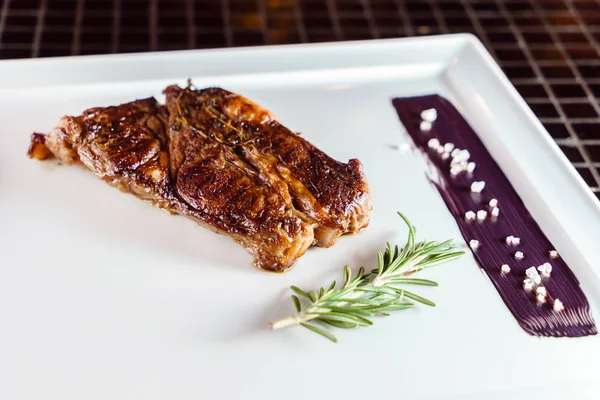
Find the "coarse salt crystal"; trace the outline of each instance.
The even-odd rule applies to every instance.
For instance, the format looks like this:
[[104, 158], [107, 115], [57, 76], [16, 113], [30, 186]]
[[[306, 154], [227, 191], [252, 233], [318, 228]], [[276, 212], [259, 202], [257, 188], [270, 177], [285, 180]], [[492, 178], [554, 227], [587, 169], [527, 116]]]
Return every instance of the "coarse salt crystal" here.
[[437, 147], [437, 152], [440, 156], [441, 155], [444, 153], [444, 149], [443, 146], [439, 145], [441, 146]]
[[444, 152], [441, 156], [441, 159], [444, 160], [444, 161], [449, 159], [450, 155], [448, 152]]
[[467, 211], [465, 214], [465, 218], [468, 222], [469, 221], [475, 220], [476, 216], [475, 212], [471, 211]]
[[449, 143], [444, 144], [444, 150], [449, 153], [450, 153], [455, 149], [455, 145], [451, 142], [447, 142]]
[[518, 260], [522, 260], [524, 258], [524, 254], [522, 252], [518, 251], [514, 254], [514, 258]]
[[460, 150], [454, 157], [454, 162], [459, 162], [464, 161], [464, 162], [468, 161], [470, 157], [470, 152], [469, 154], [468, 150]]
[[543, 294], [538, 294], [536, 297], [537, 302], [541, 304], [547, 303], [546, 302], [546, 296], [542, 295]]
[[437, 111], [435, 108], [431, 108], [423, 111], [422, 111], [420, 115], [423, 120], [429, 122], [434, 122], [437, 118]]
[[429, 148], [433, 149], [437, 149], [440, 145], [440, 143], [438, 139], [437, 138], [433, 138], [429, 140], [428, 143], [427, 142]]
[[547, 262], [543, 264], [539, 266], [538, 265], [538, 269], [543, 276], [546, 277], [550, 277], [552, 270], [552, 266], [548, 263]]
[[431, 130], [432, 126], [431, 122], [427, 121], [422, 121], [419, 127], [422, 132], [428, 132]]
[[470, 191], [476, 193], [481, 193], [485, 186], [485, 182], [483, 181], [475, 181], [471, 184]]
[[478, 210], [477, 213], [477, 219], [481, 221], [486, 219], [487, 215], [487, 211], [483, 210]]
[[461, 150], [458, 148], [453, 148], [455, 149], [451, 151], [451, 157], [455, 158]]
[[474, 162], [469, 162], [467, 165], [467, 172], [471, 173], [474, 172], [476, 165]]
[[525, 279], [523, 282], [523, 286], [524, 290], [530, 291], [532, 290], [534, 286], [534, 282], [530, 279]]
[[547, 291], [545, 287], [541, 286], [540, 286], [536, 288], [536, 293], [539, 295], [547, 296]]
[[500, 211], [501, 210], [497, 207], [494, 207], [491, 212], [492, 216], [497, 217], [499, 215]]
[[520, 243], [520, 238], [516, 237], [513, 237], [511, 241], [511, 245], [514, 246], [518, 246]]
[[455, 176], [459, 174], [465, 170], [460, 166], [458, 165], [453, 165], [450, 170], [450, 174], [453, 176]]
[[536, 276], [540, 276], [539, 275], [535, 267], [533, 266], [529, 268], [525, 271], [526, 276], [532, 279]]
[[554, 259], [558, 258], [559, 255], [557, 251], [555, 250], [550, 250], [549, 253], [550, 258]]
[[466, 169], [467, 162], [461, 158], [462, 150], [461, 150], [453, 157], [452, 161], [452, 165], [461, 163], [460, 164], [464, 163], [465, 169]]
[[512, 243], [512, 239], [515, 238], [511, 235], [505, 238], [505, 242], [507, 245], [511, 245]]
[[492, 198], [489, 202], [489, 206], [492, 207], [497, 207], [498, 203], [498, 200], [494, 198]]
[[542, 267], [546, 270], [544, 271], [551, 272], [552, 270], [552, 266], [549, 262], [545, 262], [547, 263], [542, 264]]
[[501, 267], [501, 271], [503, 274], [507, 274], [510, 273], [511, 269], [510, 268], [507, 264], [503, 264]]
[[477, 240], [473, 240], [475, 239], [471, 240], [470, 239], [469, 245], [472, 250], [477, 250], [480, 244], [481, 243]]
[[553, 310], [556, 312], [560, 312], [564, 310], [564, 304], [558, 298], [554, 300], [553, 305]]
[[467, 164], [466, 162], [462, 161], [458, 161], [458, 162], [454, 159], [450, 162], [451, 167], [459, 167], [461, 170], [462, 171], [466, 170]]

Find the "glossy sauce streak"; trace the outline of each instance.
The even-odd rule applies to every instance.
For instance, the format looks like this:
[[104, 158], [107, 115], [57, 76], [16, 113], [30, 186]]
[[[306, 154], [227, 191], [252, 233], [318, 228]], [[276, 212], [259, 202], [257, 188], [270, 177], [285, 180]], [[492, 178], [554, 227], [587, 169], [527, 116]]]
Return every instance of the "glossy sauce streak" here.
[[[431, 174], [430, 178], [437, 188], [455, 219], [467, 244], [474, 239], [479, 241], [480, 245], [473, 253], [477, 262], [490, 278], [506, 305], [526, 332], [535, 336], [577, 337], [597, 334], [597, 330], [590, 312], [590, 306], [573, 272], [561, 258], [553, 259], [547, 254], [554, 248], [531, 215], [500, 168], [476, 134], [453, 106], [439, 95], [393, 99], [393, 104], [401, 120], [415, 144], [427, 157], [436, 173]], [[473, 173], [463, 172], [456, 176], [450, 176], [450, 159], [443, 161], [439, 154], [427, 146], [430, 138], [436, 138], [443, 144], [452, 141], [458, 148], [467, 150], [471, 153], [470, 161], [477, 163]], [[535, 291], [524, 291], [523, 284], [526, 269], [532, 266], [536, 267], [548, 261], [553, 266], [551, 277], [541, 279], [548, 292], [547, 302], [541, 305], [536, 302]], [[435, 107], [438, 115], [430, 132], [421, 132], [419, 126], [421, 121], [420, 112]], [[483, 222], [465, 220], [465, 212], [483, 210], [489, 213]], [[501, 214], [493, 220], [488, 202], [493, 198], [497, 199]], [[471, 193], [470, 186], [473, 181], [485, 181], [485, 187], [480, 194]], [[504, 239], [510, 235], [519, 237], [521, 242], [518, 246], [508, 246]], [[554, 311], [552, 305], [555, 298], [560, 299], [566, 308], [560, 312]], [[503, 264], [508, 264], [512, 271], [503, 275], [500, 269]], [[520, 250], [524, 255], [523, 260], [515, 260], [514, 253]]]

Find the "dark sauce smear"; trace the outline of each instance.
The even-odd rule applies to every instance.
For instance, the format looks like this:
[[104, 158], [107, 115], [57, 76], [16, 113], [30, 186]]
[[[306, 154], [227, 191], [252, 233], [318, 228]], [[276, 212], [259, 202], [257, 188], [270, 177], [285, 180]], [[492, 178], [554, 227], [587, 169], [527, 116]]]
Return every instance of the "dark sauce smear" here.
[[[591, 315], [589, 304], [574, 274], [560, 256], [553, 258], [548, 253], [554, 248], [531, 215], [509, 181], [476, 134], [453, 106], [445, 99], [436, 95], [418, 97], [397, 98], [392, 101], [402, 122], [416, 145], [426, 156], [438, 175], [430, 178], [437, 188], [455, 219], [466, 242], [477, 239], [480, 244], [473, 252], [475, 259], [491, 280], [505, 303], [523, 329], [530, 335], [560, 337], [578, 337], [597, 334], [597, 329]], [[458, 148], [468, 150], [471, 161], [477, 163], [472, 173], [465, 171], [455, 175], [450, 174], [451, 157], [443, 160], [441, 154], [429, 147], [428, 143], [431, 138], [438, 139], [441, 145], [451, 142]], [[541, 285], [547, 289], [546, 303], [536, 301], [536, 290], [525, 290], [523, 284], [527, 268], [536, 267], [549, 262], [553, 269], [549, 277], [541, 277]], [[421, 112], [433, 108], [438, 112], [429, 132], [421, 131]], [[465, 212], [487, 210], [487, 217], [483, 220], [466, 220]], [[471, 193], [471, 183], [475, 181], [485, 181], [485, 188], [479, 193]], [[498, 217], [492, 217], [489, 203], [491, 199], [497, 199], [500, 211]], [[520, 237], [520, 245], [506, 245], [506, 236]], [[564, 310], [556, 312], [553, 308], [555, 298], [564, 303]], [[511, 270], [505, 274], [500, 271], [503, 264], [507, 264]], [[524, 253], [521, 261], [514, 258], [517, 251]]]

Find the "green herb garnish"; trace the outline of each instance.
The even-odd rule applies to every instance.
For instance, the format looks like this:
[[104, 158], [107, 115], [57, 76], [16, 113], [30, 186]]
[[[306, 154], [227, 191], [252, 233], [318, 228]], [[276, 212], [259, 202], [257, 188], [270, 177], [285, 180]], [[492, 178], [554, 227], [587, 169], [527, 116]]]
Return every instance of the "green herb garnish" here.
[[272, 329], [279, 329], [296, 325], [300, 325], [337, 343], [336, 337], [324, 327], [307, 322], [314, 320], [333, 327], [347, 329], [372, 325], [371, 316], [387, 316], [392, 311], [410, 308], [416, 302], [435, 307], [433, 302], [401, 287], [403, 285], [414, 285], [437, 286], [436, 282], [429, 280], [409, 277], [427, 266], [454, 259], [463, 254], [451, 240], [443, 242], [429, 241], [415, 242], [416, 229], [403, 214], [397, 213], [407, 225], [409, 232], [406, 245], [400, 251], [397, 245], [393, 249], [388, 242], [385, 252], [377, 251], [377, 268], [366, 274], [362, 266], [354, 278], [349, 266], [344, 266], [343, 285], [337, 290], [335, 280], [327, 287], [307, 292], [295, 286], [290, 287], [293, 292], [292, 298], [297, 314], [269, 324]]

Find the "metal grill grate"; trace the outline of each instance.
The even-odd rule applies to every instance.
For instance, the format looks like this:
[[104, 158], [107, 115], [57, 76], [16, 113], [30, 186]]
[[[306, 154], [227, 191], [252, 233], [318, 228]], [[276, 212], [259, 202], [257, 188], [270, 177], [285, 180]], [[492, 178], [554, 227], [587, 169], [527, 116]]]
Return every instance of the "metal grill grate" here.
[[71, 0], [0, 0], [0, 58], [39, 57], [254, 45], [385, 38], [463, 32], [471, 32], [481, 39], [598, 198], [600, 191], [600, 0]]

